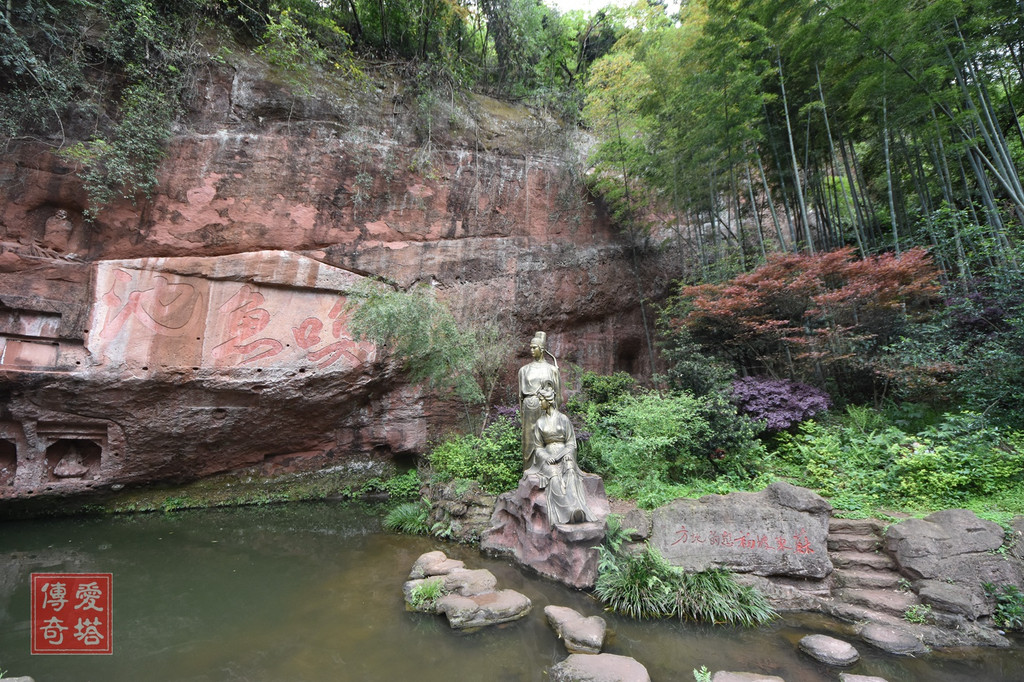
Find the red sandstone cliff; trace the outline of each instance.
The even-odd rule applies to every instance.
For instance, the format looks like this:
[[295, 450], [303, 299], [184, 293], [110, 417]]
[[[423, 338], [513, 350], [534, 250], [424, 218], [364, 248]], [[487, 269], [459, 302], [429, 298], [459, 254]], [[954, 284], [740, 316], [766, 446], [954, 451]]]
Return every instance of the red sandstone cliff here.
[[[0, 344], [0, 497], [61, 494], [112, 485], [197, 476], [263, 462], [358, 462], [369, 456], [421, 451], [447, 417], [400, 379], [374, 348], [352, 341], [342, 313], [347, 287], [367, 274], [381, 276], [403, 287], [430, 281], [460, 314], [496, 316], [524, 348], [534, 329], [546, 329], [550, 347], [561, 359], [598, 371], [642, 371], [647, 365], [638, 290], [626, 246], [587, 197], [578, 179], [569, 132], [540, 114], [475, 95], [456, 105], [435, 105], [428, 137], [400, 80], [379, 76], [355, 87], [325, 82], [312, 97], [301, 98], [270, 81], [258, 62], [242, 60], [208, 72], [186, 124], [170, 143], [153, 198], [109, 206], [92, 225], [83, 220], [86, 195], [74, 168], [39, 143], [13, 143], [0, 159]], [[647, 261], [641, 281], [646, 296], [658, 296], [673, 272], [669, 255]]]

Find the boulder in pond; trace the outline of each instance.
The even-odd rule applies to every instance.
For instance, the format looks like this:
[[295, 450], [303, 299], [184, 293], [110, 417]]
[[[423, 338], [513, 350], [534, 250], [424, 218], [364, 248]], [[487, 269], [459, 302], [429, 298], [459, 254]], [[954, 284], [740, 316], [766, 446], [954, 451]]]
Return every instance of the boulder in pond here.
[[586, 617], [571, 608], [553, 605], [545, 606], [544, 612], [549, 623], [556, 633], [563, 640], [568, 653], [596, 654], [600, 652], [603, 646], [607, 628], [605, 620], [599, 616]]
[[548, 672], [550, 682], [650, 682], [650, 676], [645, 667], [633, 658], [612, 654], [602, 653], [600, 654], [572, 654], [567, 658], [551, 667]]
[[437, 612], [445, 614], [452, 629], [470, 629], [510, 622], [521, 618], [528, 614], [532, 606], [530, 599], [524, 595], [513, 590], [508, 589], [469, 596], [449, 594], [437, 600]]
[[442, 551], [424, 553], [416, 561], [410, 574], [411, 579], [404, 583], [403, 590], [407, 609], [420, 612], [442, 614], [446, 616], [451, 627], [455, 629], [468, 629], [510, 622], [526, 616], [532, 608], [532, 602], [527, 596], [513, 590], [496, 590], [497, 579], [486, 569], [466, 569], [463, 562], [449, 559]]
[[861, 675], [846, 673], [844, 672], [839, 675], [840, 682], [888, 682], [883, 677]]
[[813, 658], [828, 665], [839, 666], [853, 665], [859, 658], [859, 653], [852, 645], [844, 641], [826, 635], [817, 634], [804, 636], [799, 643], [799, 648]]

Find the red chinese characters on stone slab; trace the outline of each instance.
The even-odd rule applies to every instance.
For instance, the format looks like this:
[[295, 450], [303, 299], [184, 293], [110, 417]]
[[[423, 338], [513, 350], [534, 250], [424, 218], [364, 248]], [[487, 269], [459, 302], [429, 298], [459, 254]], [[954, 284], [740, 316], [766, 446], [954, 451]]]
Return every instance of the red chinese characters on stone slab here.
[[112, 654], [112, 573], [32, 573], [31, 578], [31, 654]]
[[782, 536], [770, 537], [766, 534], [757, 534], [748, 532], [743, 534], [727, 530], [714, 531], [709, 534], [706, 539], [699, 533], [688, 530], [684, 524], [675, 534], [676, 538], [669, 546], [674, 546], [680, 544], [707, 544], [713, 546], [740, 549], [754, 549], [775, 552], [793, 552], [799, 554], [815, 554], [805, 529], [801, 529], [799, 533], [792, 536], [792, 545], [788, 537]]

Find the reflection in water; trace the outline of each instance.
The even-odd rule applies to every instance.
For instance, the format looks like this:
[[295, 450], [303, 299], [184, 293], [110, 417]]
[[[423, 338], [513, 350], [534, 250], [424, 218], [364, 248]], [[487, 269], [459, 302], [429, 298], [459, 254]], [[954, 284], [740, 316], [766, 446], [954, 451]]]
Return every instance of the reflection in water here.
[[[374, 518], [344, 505], [322, 503], [103, 518], [4, 523], [0, 535], [0, 669], [49, 681], [107, 680], [115, 681], [416, 680], [484, 679], [501, 681], [546, 680], [544, 669], [565, 657], [565, 650], [543, 619], [545, 604], [567, 605], [591, 616], [601, 608], [590, 596], [526, 574], [504, 562], [483, 558], [475, 549], [426, 539], [384, 534]], [[742, 670], [778, 675], [790, 682], [837, 680], [838, 673], [799, 654], [795, 643], [807, 632], [845, 632], [842, 625], [818, 615], [800, 614], [758, 629], [701, 626], [674, 622], [637, 622], [606, 615], [615, 638], [606, 651], [635, 657], [647, 667], [654, 680], [690, 680], [694, 668]], [[34, 572], [113, 572], [114, 652], [112, 656], [29, 656], [29, 573]], [[471, 633], [452, 632], [443, 618], [405, 612], [400, 588], [417, 556], [438, 547], [473, 568], [489, 568], [503, 587], [519, 590], [534, 600], [534, 611], [522, 621]], [[1024, 646], [1008, 651], [969, 649], [911, 659], [886, 656], [860, 643], [863, 659], [848, 671], [885, 677], [890, 682], [985, 680], [991, 682], [1019, 680], [1024, 666]]]

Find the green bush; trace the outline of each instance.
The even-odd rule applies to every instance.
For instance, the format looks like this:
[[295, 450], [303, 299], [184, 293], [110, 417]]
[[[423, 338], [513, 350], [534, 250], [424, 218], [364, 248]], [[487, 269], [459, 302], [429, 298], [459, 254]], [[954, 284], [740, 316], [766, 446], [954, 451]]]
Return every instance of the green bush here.
[[997, 588], [993, 583], [984, 583], [983, 586], [988, 596], [996, 600], [996, 609], [993, 615], [993, 619], [996, 625], [1007, 630], [1024, 631], [1024, 593], [1014, 585], [1003, 585]]
[[713, 394], [698, 398], [688, 393], [663, 394], [648, 392], [638, 395], [625, 395], [610, 405], [603, 415], [590, 414], [592, 434], [581, 456], [585, 468], [605, 477], [610, 494], [635, 499], [644, 506], [654, 506], [677, 496], [680, 490], [672, 484], [692, 484], [695, 479], [710, 481], [728, 477], [737, 484], [754, 477], [759, 469], [759, 461], [765, 454], [763, 446], [756, 438], [756, 424], [737, 414], [735, 407], [724, 396]]
[[850, 407], [844, 420], [833, 422], [810, 422], [801, 427], [796, 436], [782, 435], [777, 439], [779, 464], [790, 475], [815, 488], [837, 508], [848, 511], [869, 511], [885, 505], [931, 508], [962, 504], [972, 496], [988, 496], [1009, 490], [1024, 480], [1024, 434], [1009, 432], [987, 423], [975, 412], [944, 414], [937, 423], [910, 434], [884, 419], [880, 412], [868, 419], [863, 408]]
[[480, 436], [470, 435], [454, 436], [436, 446], [428, 456], [434, 475], [443, 480], [460, 479], [477, 480], [488, 493], [497, 494], [514, 489], [522, 475], [523, 468], [520, 431], [509, 417], [500, 417], [486, 427]]

